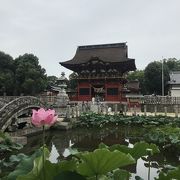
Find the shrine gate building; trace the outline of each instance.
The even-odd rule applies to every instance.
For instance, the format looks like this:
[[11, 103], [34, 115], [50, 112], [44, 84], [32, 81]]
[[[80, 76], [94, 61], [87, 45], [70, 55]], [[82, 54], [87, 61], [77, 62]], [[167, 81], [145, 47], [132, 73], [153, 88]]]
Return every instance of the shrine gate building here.
[[61, 65], [77, 73], [78, 75], [77, 79], [78, 83], [76, 92], [75, 96], [72, 100], [81, 101], [91, 101], [93, 97], [94, 97], [100, 101], [115, 101], [121, 102], [126, 101], [125, 94], [126, 85], [127, 81], [125, 77], [128, 71], [132, 71], [136, 70], [135, 59], [128, 58], [128, 48], [126, 43], [115, 43], [113, 44], [105, 44], [95, 45], [79, 46], [74, 57], [70, 60], [64, 62], [60, 62]]

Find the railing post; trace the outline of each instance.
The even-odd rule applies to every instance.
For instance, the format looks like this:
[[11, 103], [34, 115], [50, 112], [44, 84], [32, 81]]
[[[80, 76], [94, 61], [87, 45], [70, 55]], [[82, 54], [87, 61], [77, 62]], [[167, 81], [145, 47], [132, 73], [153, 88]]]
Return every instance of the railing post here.
[[106, 104], [105, 108], [106, 110], [106, 114], [108, 114], [108, 106]]
[[101, 110], [100, 104], [96, 105], [98, 106], [98, 114], [100, 114]]
[[135, 117], [137, 114], [137, 109], [136, 104], [133, 109], [134, 111], [133, 115], [134, 114]]
[[148, 106], [144, 105], [144, 116], [148, 115], [147, 114], [147, 107]]
[[164, 111], [166, 117], [167, 115], [167, 107], [164, 107]]
[[154, 108], [154, 114], [156, 117], [157, 113], [157, 105], [155, 105]]
[[79, 117], [79, 108], [77, 104], [75, 108], [76, 108], [76, 118]]
[[127, 113], [127, 105], [124, 105], [124, 114], [126, 117]]
[[178, 117], [178, 107], [179, 106], [175, 105], [175, 117]]
[[117, 104], [115, 104], [114, 116], [115, 115], [117, 115]]

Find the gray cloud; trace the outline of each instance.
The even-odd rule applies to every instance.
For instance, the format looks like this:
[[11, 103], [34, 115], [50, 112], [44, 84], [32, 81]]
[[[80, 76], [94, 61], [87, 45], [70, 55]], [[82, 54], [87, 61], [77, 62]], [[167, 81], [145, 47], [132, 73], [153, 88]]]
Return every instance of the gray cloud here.
[[136, 64], [138, 69], [142, 69], [151, 61], [163, 58], [174, 57], [180, 59], [180, 23], [179, 25], [180, 13], [178, 7], [180, 7], [180, 0], [174, 0], [128, 0], [124, 1], [120, 0], [54, 0], [31, 0], [27, 1], [21, 0], [0, 0], [0, 21], [1, 25], [0, 32], [0, 50], [10, 54], [14, 57], [27, 53], [33, 53], [38, 56], [41, 66], [45, 68], [48, 75], [54, 75], [59, 76], [62, 70], [69, 74], [71, 72], [57, 64], [60, 62], [71, 59], [74, 55], [78, 45], [107, 43], [120, 42], [128, 42], [129, 53], [129, 57], [136, 59]]

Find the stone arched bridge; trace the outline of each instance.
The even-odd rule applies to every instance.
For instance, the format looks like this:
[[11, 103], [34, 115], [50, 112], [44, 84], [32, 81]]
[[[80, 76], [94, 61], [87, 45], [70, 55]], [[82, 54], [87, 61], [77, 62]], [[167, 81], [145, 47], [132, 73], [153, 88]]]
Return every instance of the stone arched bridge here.
[[17, 115], [25, 110], [35, 108], [44, 107], [44, 103], [41, 102], [38, 98], [31, 96], [21, 96], [23, 97], [19, 97], [9, 102], [1, 98], [0, 99], [0, 129], [3, 131], [7, 130], [6, 129], [11, 123], [13, 119], [13, 118], [17, 117]]

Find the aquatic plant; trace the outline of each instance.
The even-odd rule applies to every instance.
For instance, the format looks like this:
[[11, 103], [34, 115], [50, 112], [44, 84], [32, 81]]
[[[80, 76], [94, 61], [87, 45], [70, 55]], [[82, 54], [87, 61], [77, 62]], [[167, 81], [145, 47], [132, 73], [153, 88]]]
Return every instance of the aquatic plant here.
[[33, 109], [32, 112], [33, 112], [32, 117], [32, 124], [33, 124], [38, 127], [45, 126], [45, 125], [50, 126], [54, 124], [57, 120], [57, 116], [55, 116], [55, 112], [54, 110], [50, 110], [50, 109], [46, 111], [45, 109], [41, 108], [37, 111]]
[[45, 149], [44, 151], [45, 147], [45, 126], [51, 126], [56, 122], [58, 117], [57, 114], [55, 117], [55, 111], [50, 109], [46, 111], [45, 109], [41, 108], [37, 111], [33, 109], [32, 112], [33, 112], [32, 117], [32, 124], [33, 124], [38, 127], [43, 127], [43, 153], [42, 158], [43, 166], [43, 170], [44, 178], [42, 179], [45, 179], [45, 171], [44, 167], [45, 161], [45, 154], [44, 156]]
[[67, 180], [71, 179], [86, 180], [84, 179], [91, 180], [98, 180], [102, 179], [109, 180], [114, 180], [119, 179], [124, 180], [129, 179], [131, 175], [128, 171], [123, 168], [129, 165], [136, 163], [137, 158], [139, 157], [148, 155], [147, 149], [149, 148], [152, 149], [152, 153], [156, 153], [159, 152], [157, 146], [152, 144], [148, 144], [144, 142], [140, 142], [135, 144], [133, 148], [126, 147], [118, 144], [114, 146], [110, 146], [110, 147], [106, 145], [101, 143], [98, 148], [91, 152], [85, 151], [87, 152], [81, 152], [76, 149], [75, 151], [71, 148], [70, 154], [67, 158], [67, 160], [62, 160], [55, 164], [50, 162], [48, 159], [50, 153], [47, 148], [44, 148], [45, 154], [44, 152], [45, 160], [43, 163], [43, 153], [42, 148], [38, 150], [32, 155], [29, 157], [24, 157], [16, 168], [14, 172], [10, 173], [7, 179], [10, 180], [26, 180], [24, 179], [33, 180], [51, 180], [62, 179]]
[[133, 116], [115, 115], [108, 115], [92, 113], [84, 113], [79, 117], [80, 123], [81, 126], [85, 125], [86, 126], [97, 126], [101, 127], [105, 125], [106, 124], [112, 123], [116, 124], [116, 123], [120, 124], [137, 125], [156, 125], [154, 126], [161, 125], [174, 124], [178, 126], [180, 126], [180, 118], [169, 117], [163, 116]]

